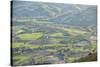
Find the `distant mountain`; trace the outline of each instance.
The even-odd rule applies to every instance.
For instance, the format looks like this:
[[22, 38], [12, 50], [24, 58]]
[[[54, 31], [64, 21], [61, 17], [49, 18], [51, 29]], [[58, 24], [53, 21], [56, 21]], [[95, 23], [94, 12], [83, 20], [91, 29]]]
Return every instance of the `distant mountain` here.
[[48, 21], [58, 23], [65, 23], [73, 25], [88, 25], [92, 24], [96, 25], [96, 6], [92, 5], [80, 5], [70, 4], [66, 4], [50, 3], [36, 2], [26, 1], [13, 1], [13, 6], [12, 4], [13, 8], [13, 17], [16, 18], [33, 18], [39, 20]]
[[96, 13], [96, 8], [88, 7], [90, 8], [88, 8], [85, 10], [79, 12], [73, 13], [75, 12], [71, 13], [65, 14], [56, 18], [50, 19], [49, 21], [61, 23], [66, 23], [72, 25], [87, 25], [85, 26], [90, 25], [92, 25], [90, 24], [96, 25], [96, 21], [97, 23], [96, 18], [97, 20]]

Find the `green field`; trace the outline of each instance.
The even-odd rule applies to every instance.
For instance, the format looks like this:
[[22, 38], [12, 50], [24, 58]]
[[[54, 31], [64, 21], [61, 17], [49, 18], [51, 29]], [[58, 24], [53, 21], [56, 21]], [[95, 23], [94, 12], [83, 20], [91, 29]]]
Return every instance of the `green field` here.
[[29, 34], [21, 34], [17, 36], [23, 40], [36, 40], [41, 37], [42, 37], [43, 33], [33, 33]]

